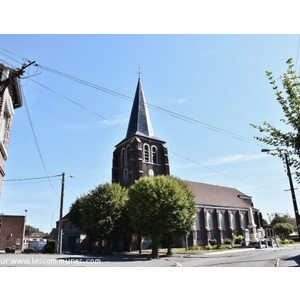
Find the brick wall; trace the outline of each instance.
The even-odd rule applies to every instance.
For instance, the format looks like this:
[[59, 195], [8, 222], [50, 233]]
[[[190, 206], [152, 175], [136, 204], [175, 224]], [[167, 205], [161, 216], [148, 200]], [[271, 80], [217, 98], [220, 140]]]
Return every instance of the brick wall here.
[[23, 250], [23, 244], [25, 229], [25, 216], [17, 216], [1, 215], [0, 217], [1, 221], [0, 234], [0, 250], [5, 250], [5, 248], [15, 246], [17, 251], [18, 250]]

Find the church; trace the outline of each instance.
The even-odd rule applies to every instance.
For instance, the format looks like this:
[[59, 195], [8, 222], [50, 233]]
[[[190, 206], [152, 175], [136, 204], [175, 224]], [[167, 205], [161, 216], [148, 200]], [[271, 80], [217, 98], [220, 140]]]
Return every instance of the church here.
[[[165, 142], [154, 135], [153, 129], [141, 81], [139, 77], [136, 90], [129, 122], [126, 137], [116, 145], [113, 153], [112, 172], [112, 183], [118, 183], [124, 187], [130, 187], [137, 180], [141, 177], [163, 175], [170, 175], [170, 171], [167, 146]], [[261, 211], [253, 206], [252, 198], [236, 189], [225, 187], [183, 180], [195, 194], [195, 199], [197, 210], [194, 228], [188, 239], [188, 245], [205, 245], [213, 241], [219, 244], [223, 244], [226, 238], [231, 239], [234, 233], [243, 235], [248, 223], [248, 213], [250, 207], [257, 229], [263, 226]], [[182, 243], [179, 247], [185, 246], [185, 238], [183, 238]]]

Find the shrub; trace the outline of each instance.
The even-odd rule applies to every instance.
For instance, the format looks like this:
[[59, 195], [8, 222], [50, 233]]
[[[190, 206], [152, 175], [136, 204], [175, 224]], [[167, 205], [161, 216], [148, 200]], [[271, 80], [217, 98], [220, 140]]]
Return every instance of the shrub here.
[[216, 244], [218, 245], [215, 245], [211, 248], [214, 250], [222, 249], [222, 245], [220, 244]]
[[236, 236], [234, 236], [235, 242], [235, 244], [239, 244], [245, 239], [244, 236], [240, 235]]
[[231, 245], [232, 241], [231, 239], [227, 238], [224, 240], [224, 244], [227, 245]]
[[215, 239], [210, 239], [209, 242], [210, 245], [213, 246], [217, 244], [217, 240]]
[[47, 240], [46, 249], [46, 253], [54, 253], [55, 251], [55, 245], [56, 241], [54, 240]]
[[29, 248], [24, 249], [24, 253], [33, 253], [33, 249], [34, 250], [32, 247], [27, 247]]
[[15, 253], [15, 247], [8, 247], [6, 248], [5, 249], [5, 253]]
[[294, 226], [288, 223], [278, 223], [273, 227], [275, 234], [277, 234], [283, 239], [287, 239], [289, 235], [290, 234], [294, 232]]
[[293, 242], [299, 242], [299, 237], [297, 236], [291, 236], [290, 235], [289, 240], [293, 240]]

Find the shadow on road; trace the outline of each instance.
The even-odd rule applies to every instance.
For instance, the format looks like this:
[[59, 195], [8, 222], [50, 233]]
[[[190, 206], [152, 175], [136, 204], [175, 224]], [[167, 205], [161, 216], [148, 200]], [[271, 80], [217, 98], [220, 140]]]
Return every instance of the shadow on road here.
[[296, 255], [298, 256], [293, 256], [285, 258], [280, 259], [283, 261], [284, 261], [286, 266], [293, 267], [299, 267], [300, 265], [300, 255]]

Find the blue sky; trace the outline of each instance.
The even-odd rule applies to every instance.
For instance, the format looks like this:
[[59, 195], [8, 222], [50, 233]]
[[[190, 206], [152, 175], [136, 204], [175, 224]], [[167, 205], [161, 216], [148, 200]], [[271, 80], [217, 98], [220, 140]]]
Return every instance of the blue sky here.
[[[65, 177], [64, 215], [76, 199], [99, 184], [111, 181], [112, 154], [115, 147], [125, 136], [138, 77], [138, 66], [140, 66], [142, 83], [147, 103], [198, 121], [190, 122], [169, 115], [160, 110], [149, 108], [150, 115], [155, 135], [165, 141], [168, 149], [171, 174], [182, 179], [238, 188], [242, 192], [253, 197], [254, 206], [261, 210], [266, 220], [267, 215], [276, 212], [294, 214], [290, 192], [283, 191], [290, 188], [282, 162], [277, 158], [261, 153], [263, 146], [252, 138], [259, 133], [251, 127], [250, 122], [259, 125], [265, 120], [276, 126], [282, 126], [279, 120], [283, 115], [264, 71], [272, 71], [275, 79], [286, 71], [286, 60], [293, 57], [298, 71], [299, 67], [298, 51], [299, 35], [256, 34], [252, 35], [244, 34], [148, 35], [110, 34], [86, 35], [0, 34], [0, 59], [20, 68], [24, 57], [42, 66], [53, 69], [130, 97], [118, 97], [87, 86], [37, 67], [31, 66], [21, 81], [22, 87], [42, 157], [49, 176], [65, 173], [69, 175], [74, 174], [75, 178]], [[24, 182], [4, 182], [0, 202], [0, 213], [23, 215], [27, 209], [27, 224], [49, 232], [59, 217], [59, 210], [61, 181], [59, 177], [51, 180], [53, 188], [47, 179]], [[42, 177], [46, 176], [29, 122], [26, 107], [15, 110], [7, 161], [5, 167], [5, 180]], [[220, 133], [212, 130], [212, 126], [226, 130]], [[65, 99], [67, 98], [88, 109], [84, 109]], [[237, 135], [242, 136], [247, 140], [236, 139]]]

